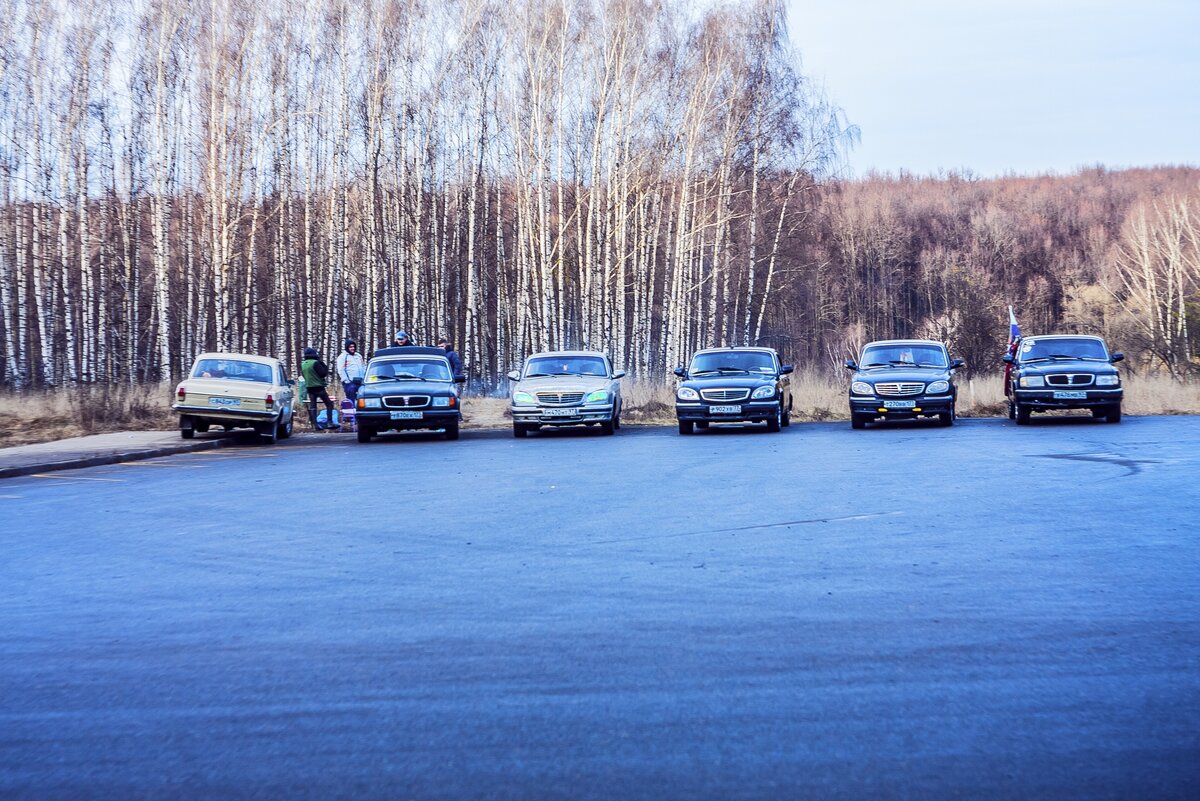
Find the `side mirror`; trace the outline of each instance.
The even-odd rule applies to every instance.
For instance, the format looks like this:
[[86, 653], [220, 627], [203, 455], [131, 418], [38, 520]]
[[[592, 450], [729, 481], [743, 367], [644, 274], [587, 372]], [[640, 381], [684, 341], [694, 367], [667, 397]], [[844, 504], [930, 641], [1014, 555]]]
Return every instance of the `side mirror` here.
[[612, 374], [612, 377], [614, 380], [622, 378], [626, 375], [625, 371], [617, 371]]
[[1116, 352], [1111, 355], [1110, 362], [1115, 363], [1124, 360], [1125, 356], [1122, 352]]
[[781, 375], [791, 374], [794, 370], [794, 365], [790, 364], [783, 364], [780, 371]]
[[959, 368], [964, 365], [964, 361], [961, 359], [955, 359], [950, 362], [949, 368], [952, 370]]
[[847, 359], [844, 365], [846, 369], [853, 370], [858, 370], [858, 365], [854, 359]]
[[520, 381], [520, 372], [515, 370], [514, 370], [507, 373], [507, 378], [514, 381]]
[[1014, 364], [1015, 360], [1014, 356], [1010, 353], [1005, 353], [1001, 360], [1006, 364]]
[[674, 375], [681, 378], [686, 378], [686, 371], [684, 367], [678, 367], [673, 370]]
[[463, 375], [457, 375], [453, 377], [453, 382], [457, 384], [462, 384], [466, 382], [466, 377]]

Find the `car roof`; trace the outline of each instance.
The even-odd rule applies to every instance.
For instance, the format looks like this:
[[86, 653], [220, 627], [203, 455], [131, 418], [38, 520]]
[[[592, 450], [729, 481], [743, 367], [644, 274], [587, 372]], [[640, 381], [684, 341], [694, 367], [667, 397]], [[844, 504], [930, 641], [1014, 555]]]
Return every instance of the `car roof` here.
[[698, 355], [718, 352], [761, 352], [777, 355], [773, 348], [756, 346], [731, 346], [727, 347], [708, 348], [697, 351], [694, 355]]
[[194, 360], [207, 359], [217, 359], [240, 360], [265, 364], [274, 365], [280, 361], [277, 358], [251, 354], [227, 352], [205, 352], [197, 355]]
[[1095, 335], [1065, 334], [1044, 334], [1042, 335], [1035, 335], [1022, 337], [1022, 341], [1035, 341], [1045, 339], [1084, 339], [1104, 342], [1102, 337]]
[[946, 348], [945, 344], [939, 341], [922, 339], [897, 339], [893, 340], [881, 340], [869, 342], [863, 346], [864, 350], [868, 347], [877, 345], [882, 346], [893, 346], [912, 345], [933, 346], [942, 348]]
[[440, 347], [420, 346], [396, 346], [377, 349], [373, 355], [371, 361], [383, 359], [418, 356], [427, 357], [440, 357], [448, 360], [446, 351]]
[[549, 351], [530, 354], [527, 359], [550, 357], [595, 357], [607, 359], [608, 357], [606, 353], [599, 351], [577, 350], [561, 350], [559, 351]]

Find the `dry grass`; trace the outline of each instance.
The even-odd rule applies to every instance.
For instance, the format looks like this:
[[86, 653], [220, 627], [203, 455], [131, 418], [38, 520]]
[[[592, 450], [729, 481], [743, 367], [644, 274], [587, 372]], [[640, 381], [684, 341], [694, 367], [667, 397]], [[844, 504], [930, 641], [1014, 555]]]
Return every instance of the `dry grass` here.
[[[120, 386], [105, 388], [93, 386], [41, 392], [7, 393], [0, 396], [4, 411], [0, 418], [0, 448], [98, 433], [131, 430], [173, 430], [178, 420], [170, 409], [172, 385]], [[1124, 411], [1131, 415], [1167, 415], [1200, 414], [1200, 382], [1180, 382], [1164, 376], [1141, 377], [1126, 375]], [[804, 370], [793, 375], [794, 421], [848, 420], [845, 376], [834, 377]], [[631, 424], [664, 425], [674, 424], [674, 382], [629, 381], [624, 385], [624, 421]], [[1006, 407], [999, 375], [960, 382], [958, 411], [961, 417], [1005, 417]], [[506, 428], [512, 423], [507, 396], [469, 396], [464, 399], [465, 428]]]

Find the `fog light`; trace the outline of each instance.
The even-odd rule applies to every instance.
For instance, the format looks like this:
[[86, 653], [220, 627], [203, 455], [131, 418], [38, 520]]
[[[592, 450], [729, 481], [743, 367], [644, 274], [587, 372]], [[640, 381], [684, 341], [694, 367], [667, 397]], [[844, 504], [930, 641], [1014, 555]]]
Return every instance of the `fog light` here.
[[877, 411], [880, 413], [886, 414], [888, 410], [887, 409], [883, 407], [879, 407]]
[[922, 408], [918, 407], [913, 408], [913, 412], [918, 413], [922, 412]]

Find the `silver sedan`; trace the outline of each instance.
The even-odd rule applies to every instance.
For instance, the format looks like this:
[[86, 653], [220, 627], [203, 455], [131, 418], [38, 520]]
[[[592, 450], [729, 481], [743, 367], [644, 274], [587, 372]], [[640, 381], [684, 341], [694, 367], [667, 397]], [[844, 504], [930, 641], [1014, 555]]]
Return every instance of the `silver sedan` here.
[[521, 370], [512, 371], [507, 376], [514, 382], [511, 397], [514, 436], [519, 438], [544, 426], [599, 426], [603, 434], [612, 434], [619, 428], [622, 403], [620, 380], [624, 375], [624, 371], [614, 371], [608, 355], [594, 351], [553, 351], [533, 354], [526, 359]]

